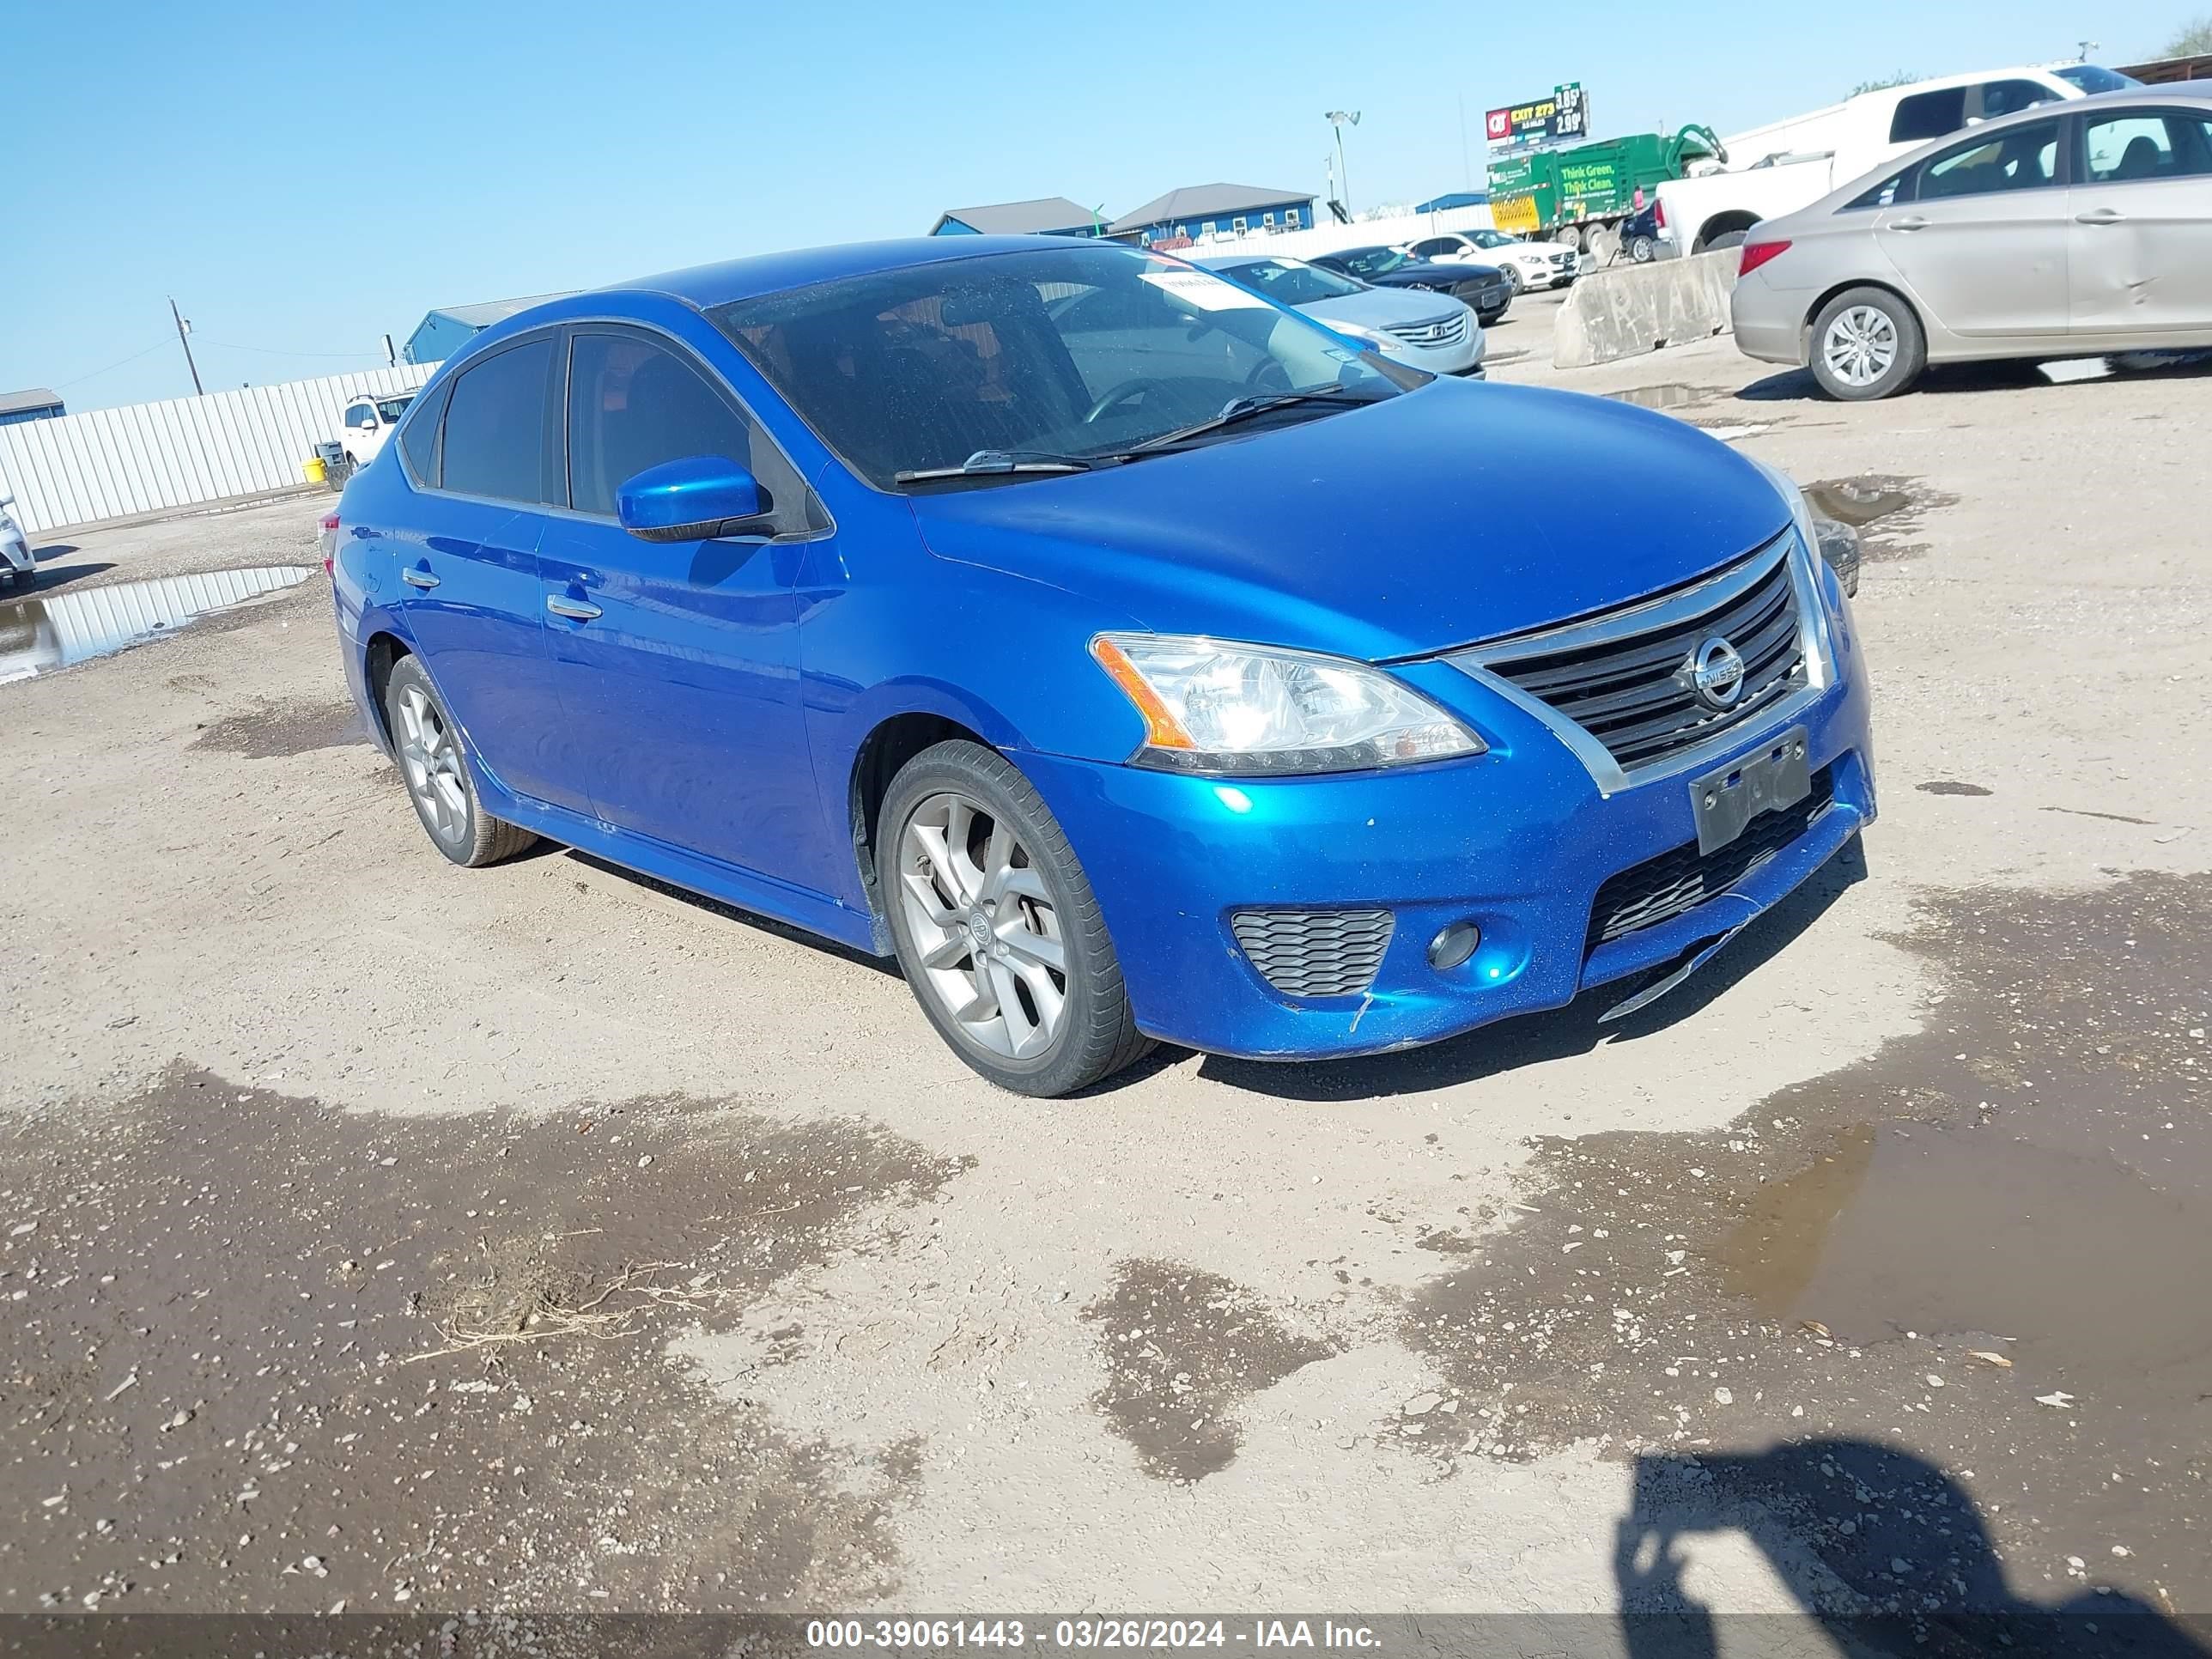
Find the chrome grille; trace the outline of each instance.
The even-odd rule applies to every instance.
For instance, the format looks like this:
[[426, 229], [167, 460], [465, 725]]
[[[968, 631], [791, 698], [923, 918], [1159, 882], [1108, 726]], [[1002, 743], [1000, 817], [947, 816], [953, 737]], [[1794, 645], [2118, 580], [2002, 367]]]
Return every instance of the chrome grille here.
[[1242, 910], [1231, 915], [1232, 933], [1247, 957], [1272, 986], [1288, 995], [1304, 998], [1351, 995], [1364, 990], [1374, 977], [1393, 931], [1393, 914], [1386, 909], [1343, 909], [1336, 910]]
[[[1466, 657], [1571, 720], [1602, 745], [1625, 773], [1658, 763], [1759, 715], [1808, 682], [1798, 605], [1786, 535], [1730, 569], [1672, 595], [1583, 623], [1471, 651]], [[1741, 687], [1729, 707], [1714, 708], [1697, 691], [1692, 659], [1705, 642], [1726, 640], [1743, 662]]]
[[1416, 324], [1389, 326], [1385, 331], [1409, 344], [1429, 349], [1440, 349], [1459, 344], [1466, 338], [1468, 321], [1464, 312], [1453, 316]]
[[1601, 886], [1595, 900], [1586, 941], [1586, 951], [1686, 914], [1731, 887], [1771, 860], [1803, 833], [1832, 801], [1832, 774], [1826, 767], [1813, 776], [1809, 795], [1793, 805], [1754, 817], [1734, 842], [1702, 856], [1692, 841], [1614, 875]]

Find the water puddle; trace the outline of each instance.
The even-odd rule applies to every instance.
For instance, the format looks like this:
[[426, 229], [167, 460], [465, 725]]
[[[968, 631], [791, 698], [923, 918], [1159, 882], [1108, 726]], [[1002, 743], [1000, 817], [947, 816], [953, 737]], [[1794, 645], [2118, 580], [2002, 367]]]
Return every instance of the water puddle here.
[[1627, 389], [1605, 394], [1609, 399], [1626, 402], [1639, 407], [1658, 410], [1670, 410], [1688, 405], [1716, 395], [1712, 390], [1680, 383], [1668, 383]]
[[[1655, 1447], [1700, 1460], [1779, 1456], [1818, 1437], [1888, 1446], [1988, 1487], [1994, 1545], [2017, 1581], [2078, 1557], [2156, 1605], [2212, 1607], [2212, 1571], [2198, 1521], [2212, 1451], [2212, 878], [2137, 873], [2092, 890], [2049, 893], [1996, 889], [1932, 894], [1901, 945], [1926, 958], [1942, 988], [1923, 1030], [1850, 1065], [1774, 1094], [1721, 1130], [1686, 1135], [1625, 1132], [1541, 1140], [1511, 1228], [1487, 1233], [1410, 1299], [1405, 1335], [1467, 1406], [1451, 1443], [1417, 1443], [1449, 1458], [1522, 1458], [1585, 1437], [1629, 1453]], [[1855, 1508], [1850, 1527], [1808, 1530], [1799, 1540], [1869, 1594], [1896, 1594], [1893, 1559], [1922, 1559]]]
[[1958, 497], [1929, 488], [1915, 477], [1869, 473], [1856, 477], [1819, 481], [1805, 487], [1805, 495], [1814, 513], [1862, 531], [1863, 553], [1870, 562], [1908, 558], [1926, 551], [1926, 543], [1906, 539], [1921, 528], [1921, 515], [1927, 510], [1956, 505]]
[[25, 678], [124, 649], [129, 646], [182, 629], [204, 617], [227, 610], [259, 596], [298, 585], [312, 574], [307, 566], [268, 566], [132, 581], [64, 592], [0, 606], [0, 683]]

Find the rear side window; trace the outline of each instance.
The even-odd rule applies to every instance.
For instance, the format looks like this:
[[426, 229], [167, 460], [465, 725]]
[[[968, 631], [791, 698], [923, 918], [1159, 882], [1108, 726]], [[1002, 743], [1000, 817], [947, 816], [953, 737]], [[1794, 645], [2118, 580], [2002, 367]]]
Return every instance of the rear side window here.
[[500, 352], [464, 370], [454, 380], [444, 420], [441, 487], [447, 491], [533, 504], [544, 501], [547, 386], [554, 343], [550, 337], [541, 337]]
[[1979, 88], [1979, 117], [1988, 120], [2045, 102], [2058, 100], [2063, 94], [2039, 82], [2016, 79], [1983, 83]]
[[1924, 201], [2043, 187], [2056, 183], [2059, 124], [2056, 118], [2009, 128], [1986, 139], [1972, 142], [1930, 160], [1921, 167], [1916, 199]]
[[1900, 99], [1893, 113], [1889, 136], [1891, 143], [1916, 143], [1942, 137], [1958, 130], [1965, 125], [1967, 88], [1960, 87], [1914, 94]]
[[450, 381], [419, 408], [401, 434], [399, 443], [403, 456], [416, 481], [425, 488], [436, 488], [438, 482], [438, 434], [440, 421]]
[[2085, 123], [2087, 177], [2090, 183], [2103, 184], [2186, 177], [2203, 177], [2212, 173], [2212, 119], [2172, 112], [2162, 113], [2131, 112]]
[[1901, 200], [1909, 200], [1911, 193], [1906, 187], [1910, 172], [1893, 175], [1879, 182], [1846, 204], [1839, 211], [1886, 208]]
[[779, 449], [700, 368], [678, 352], [639, 335], [625, 332], [578, 332], [572, 340], [568, 380], [567, 456], [568, 501], [574, 511], [612, 517], [620, 485], [640, 472], [672, 460], [710, 455], [733, 461], [752, 472], [784, 532], [820, 527], [807, 509], [808, 495], [795, 470]]

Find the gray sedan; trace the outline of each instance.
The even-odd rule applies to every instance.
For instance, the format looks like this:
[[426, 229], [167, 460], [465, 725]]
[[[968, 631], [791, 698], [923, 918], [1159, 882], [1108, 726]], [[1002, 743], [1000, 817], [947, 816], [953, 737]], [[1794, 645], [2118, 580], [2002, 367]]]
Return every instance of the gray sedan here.
[[1246, 253], [1203, 258], [1194, 261], [1267, 297], [1310, 315], [1330, 328], [1358, 339], [1389, 357], [1438, 374], [1480, 377], [1486, 338], [1474, 311], [1455, 297], [1427, 290], [1376, 288], [1288, 257]]
[[1745, 243], [1731, 307], [1738, 347], [1754, 359], [1809, 367], [1830, 395], [1851, 401], [1886, 397], [1909, 388], [1929, 362], [2053, 358], [2212, 347], [2212, 92], [2174, 86], [2141, 88], [2028, 108], [1947, 137], [1802, 210], [1758, 224]]

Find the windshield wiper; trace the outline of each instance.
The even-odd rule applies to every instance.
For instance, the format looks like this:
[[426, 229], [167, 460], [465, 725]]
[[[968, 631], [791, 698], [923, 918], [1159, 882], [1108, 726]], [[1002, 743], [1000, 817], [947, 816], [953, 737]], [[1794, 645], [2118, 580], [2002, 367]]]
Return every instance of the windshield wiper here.
[[901, 485], [935, 480], [1000, 475], [1072, 473], [1097, 470], [1101, 459], [1043, 451], [985, 449], [975, 452], [957, 466], [901, 471], [894, 474], [893, 482]]
[[1123, 459], [1160, 450], [1281, 407], [1305, 402], [1328, 400], [1345, 395], [1352, 389], [1340, 384], [1273, 394], [1241, 397], [1231, 400], [1210, 419], [1164, 433], [1117, 453]]

